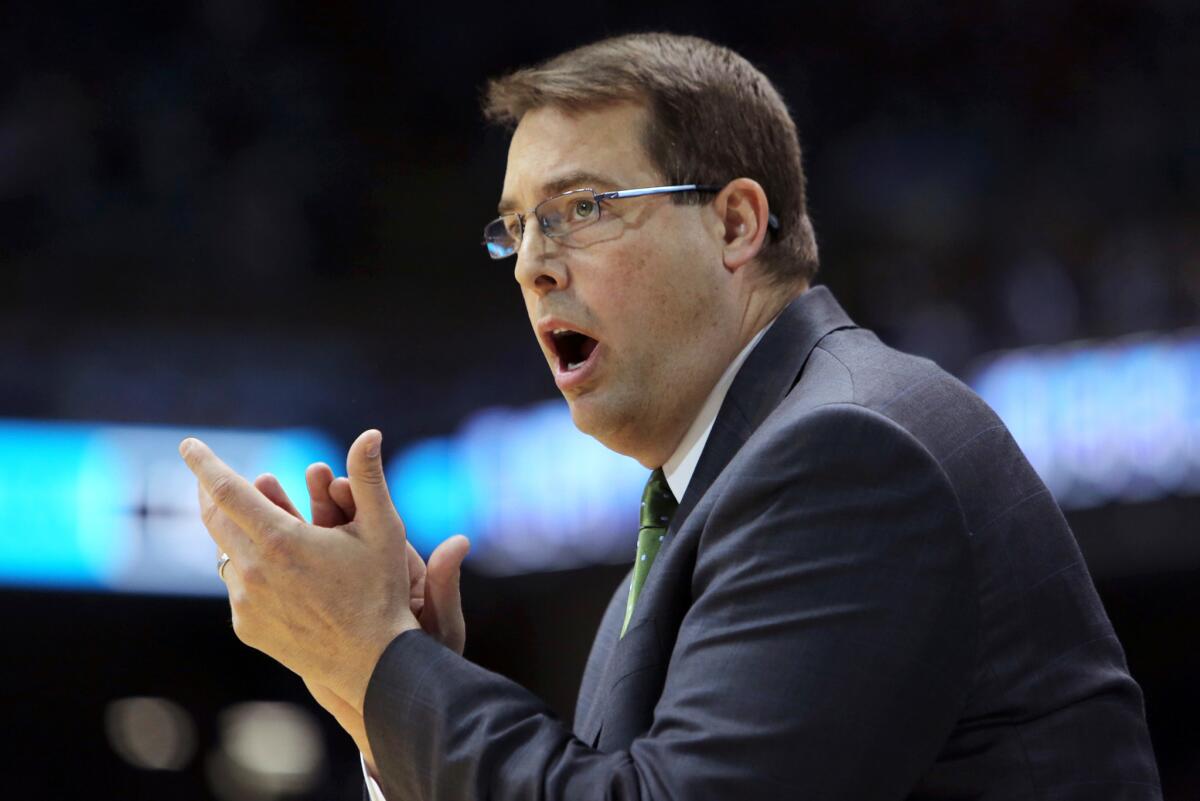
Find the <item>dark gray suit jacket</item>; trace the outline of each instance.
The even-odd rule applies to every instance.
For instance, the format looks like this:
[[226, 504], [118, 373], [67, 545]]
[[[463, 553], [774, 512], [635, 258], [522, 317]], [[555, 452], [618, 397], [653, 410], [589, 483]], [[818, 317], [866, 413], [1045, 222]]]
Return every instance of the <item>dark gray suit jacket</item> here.
[[1161, 799], [1140, 693], [1064, 517], [997, 417], [969, 389], [928, 361], [894, 351], [852, 323], [825, 288], [816, 288], [792, 302], [750, 355], [730, 388], [698, 466], [645, 585], [624, 638], [618, 638], [628, 580], [617, 588], [599, 630], [582, 684], [573, 732], [530, 692], [453, 654], [418, 631], [401, 635], [386, 649], [371, 678], [364, 705], [367, 730], [389, 801], [425, 799], [680, 799], [996, 799]]

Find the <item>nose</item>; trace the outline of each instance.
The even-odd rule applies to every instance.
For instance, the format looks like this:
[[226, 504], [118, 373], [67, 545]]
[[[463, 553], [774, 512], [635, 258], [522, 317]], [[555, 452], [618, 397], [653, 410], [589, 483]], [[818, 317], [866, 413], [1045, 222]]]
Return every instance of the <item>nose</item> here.
[[552, 291], [564, 289], [568, 285], [569, 277], [565, 264], [559, 256], [559, 246], [554, 240], [544, 235], [538, 224], [526, 225], [516, 256], [514, 277], [524, 290], [543, 296]]

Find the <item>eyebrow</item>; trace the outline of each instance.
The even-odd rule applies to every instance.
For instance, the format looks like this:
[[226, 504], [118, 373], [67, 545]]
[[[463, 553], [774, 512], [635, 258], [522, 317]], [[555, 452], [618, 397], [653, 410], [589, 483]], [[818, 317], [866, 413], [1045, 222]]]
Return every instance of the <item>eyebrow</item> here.
[[[572, 189], [585, 188], [611, 188], [617, 186], [617, 182], [610, 178], [596, 173], [582, 170], [578, 170], [542, 184], [540, 188], [542, 198], [548, 198]], [[517, 205], [513, 200], [502, 198], [499, 203], [498, 213], [502, 215], [516, 210]]]

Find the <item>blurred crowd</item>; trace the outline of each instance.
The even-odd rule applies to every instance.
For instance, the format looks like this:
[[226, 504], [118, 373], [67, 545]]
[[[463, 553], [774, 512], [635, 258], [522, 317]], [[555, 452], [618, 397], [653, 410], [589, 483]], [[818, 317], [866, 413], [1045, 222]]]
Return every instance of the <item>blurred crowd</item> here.
[[475, 103], [485, 78], [614, 30], [668, 28], [713, 36], [739, 49], [773, 76], [795, 112], [806, 151], [811, 208], [822, 247], [822, 276], [857, 318], [900, 347], [929, 355], [960, 374], [987, 350], [1195, 325], [1200, 301], [1200, 114], [1193, 82], [1200, 71], [1198, 11], [1183, 2], [1003, 3], [983, 7], [867, 2], [812, 7], [768, 4], [757, 18], [729, 20], [718, 10], [669, 3], [628, 13], [604, 4], [593, 14], [521, 17], [520, 27], [458, 27], [435, 10], [380, 3], [302, 4], [210, 0], [121, 11], [85, 3], [66, 13], [45, 4], [17, 3], [0, 34], [0, 260], [8, 289], [0, 297], [0, 416], [263, 426], [313, 423], [349, 437], [363, 424], [381, 425], [401, 439], [447, 430], [481, 403], [522, 404], [555, 394], [530, 342], [508, 268], [489, 263], [477, 243], [502, 182], [505, 134], [485, 129]]

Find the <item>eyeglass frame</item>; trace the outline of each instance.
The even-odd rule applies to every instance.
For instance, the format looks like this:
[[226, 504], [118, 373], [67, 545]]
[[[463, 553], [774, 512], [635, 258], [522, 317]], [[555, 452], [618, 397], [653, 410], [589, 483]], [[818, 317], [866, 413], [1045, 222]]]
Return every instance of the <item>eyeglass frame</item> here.
[[[532, 215], [541, 222], [541, 218], [536, 211], [547, 203], [573, 194], [586, 192], [592, 195], [597, 207], [596, 218], [586, 224], [591, 225], [599, 221], [602, 208], [601, 201], [632, 198], [661, 194], [670, 194], [695, 191], [700, 192], [721, 192], [725, 186], [698, 184], [677, 185], [650, 187], [599, 192], [591, 188], [582, 188], [565, 191], [542, 200], [532, 209], [526, 212], [508, 212], [499, 216], [485, 225], [483, 244], [492, 260], [501, 260], [515, 255], [524, 236], [526, 216]], [[520, 226], [521, 239], [511, 251], [502, 255], [494, 255], [488, 237], [487, 230], [510, 214], [516, 216]], [[777, 216], [773, 213], [768, 214], [768, 229], [778, 232], [780, 225]], [[546, 236], [553, 238], [567, 235], [577, 229], [556, 233], [544, 232]]]

